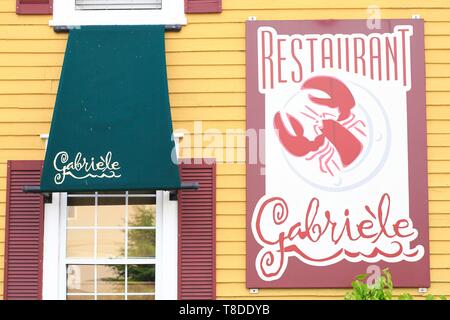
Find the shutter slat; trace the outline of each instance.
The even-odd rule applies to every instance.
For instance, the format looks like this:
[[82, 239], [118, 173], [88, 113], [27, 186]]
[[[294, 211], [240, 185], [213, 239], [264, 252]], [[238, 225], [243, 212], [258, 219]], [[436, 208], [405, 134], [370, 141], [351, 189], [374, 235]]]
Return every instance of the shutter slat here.
[[185, 0], [185, 13], [218, 13], [222, 12], [222, 0]]
[[207, 164], [203, 162], [199, 164], [180, 164], [180, 173], [182, 181], [199, 182], [199, 190], [181, 190], [178, 197], [179, 213], [179, 287], [178, 298], [183, 300], [194, 299], [215, 299], [215, 191], [216, 180], [215, 173], [215, 164]]
[[[16, 0], [16, 13], [18, 14], [29, 15], [33, 14], [34, 15], [48, 15], [52, 14], [53, 10], [53, 0]], [[20, 175], [21, 173], [17, 174]]]
[[[42, 161], [8, 161], [7, 189], [6, 220], [5, 266], [4, 295], [5, 299], [10, 300], [41, 299], [42, 275], [43, 211], [44, 205], [43, 196], [35, 194], [24, 193], [22, 190], [25, 185], [39, 185], [42, 165]], [[36, 5], [37, 1], [27, 0]]]

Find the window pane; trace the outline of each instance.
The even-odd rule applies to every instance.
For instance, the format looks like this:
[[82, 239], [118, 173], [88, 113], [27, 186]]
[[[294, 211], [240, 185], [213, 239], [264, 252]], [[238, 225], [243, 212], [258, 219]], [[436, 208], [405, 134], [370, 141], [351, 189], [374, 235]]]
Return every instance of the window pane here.
[[129, 300], [155, 300], [155, 296], [153, 295], [130, 295], [126, 298]]
[[99, 295], [98, 297], [97, 295], [97, 300], [125, 300], [125, 296], [123, 295]]
[[71, 258], [76, 257], [92, 258], [94, 255], [94, 230], [67, 230], [67, 257]]
[[86, 206], [87, 207], [75, 207], [71, 206], [67, 208], [67, 227], [89, 227], [94, 226], [95, 218], [95, 206], [90, 207]]
[[67, 295], [66, 299], [69, 300], [95, 300], [94, 296], [92, 295]]
[[94, 293], [95, 289], [94, 286], [95, 276], [94, 272], [96, 268], [92, 265], [68, 265], [67, 270], [67, 293]]
[[125, 226], [125, 197], [104, 198], [100, 197], [98, 199], [98, 226], [110, 227], [113, 226]]
[[95, 198], [68, 198], [67, 217], [67, 226], [69, 227], [78, 226], [76, 227], [84, 226], [82, 227], [90, 226], [88, 227], [94, 226], [95, 218]]
[[124, 257], [125, 253], [125, 232], [124, 228], [119, 230], [97, 230], [97, 258], [113, 258]]
[[155, 293], [155, 265], [128, 265], [128, 293]]
[[130, 229], [128, 232], [128, 258], [134, 258], [153, 257], [155, 256], [155, 252], [156, 234], [155, 230], [136, 230]]
[[128, 220], [129, 226], [135, 226], [133, 227], [142, 226], [156, 226], [156, 205], [145, 205], [129, 205], [128, 210]]
[[97, 293], [108, 293], [112, 294], [119, 293], [125, 293], [125, 283], [124, 279], [125, 271], [125, 265], [97, 265]]

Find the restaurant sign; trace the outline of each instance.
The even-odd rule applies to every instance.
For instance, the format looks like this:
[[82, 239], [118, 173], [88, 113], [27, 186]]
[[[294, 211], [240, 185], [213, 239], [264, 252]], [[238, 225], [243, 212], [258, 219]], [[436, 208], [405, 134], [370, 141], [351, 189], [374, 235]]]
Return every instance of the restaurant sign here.
[[356, 274], [365, 273], [370, 266], [390, 269], [396, 286], [423, 287], [429, 286], [428, 229], [424, 52], [423, 20], [382, 20], [379, 29], [370, 28], [365, 20], [331, 21], [247, 21], [247, 129], [263, 132], [264, 156], [256, 162], [249, 145], [247, 157], [247, 286], [251, 288], [278, 287], [347, 287]]

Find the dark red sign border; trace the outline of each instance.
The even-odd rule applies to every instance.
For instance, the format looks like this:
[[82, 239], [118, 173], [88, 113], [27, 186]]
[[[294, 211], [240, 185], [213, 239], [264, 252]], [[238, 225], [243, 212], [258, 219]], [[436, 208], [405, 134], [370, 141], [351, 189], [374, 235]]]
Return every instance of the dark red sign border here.
[[419, 237], [412, 242], [412, 246], [421, 245], [425, 248], [425, 256], [417, 262], [386, 263], [382, 261], [377, 263], [352, 263], [345, 260], [327, 267], [316, 267], [305, 264], [292, 257], [283, 276], [278, 280], [267, 282], [259, 278], [255, 266], [256, 256], [261, 248], [254, 239], [251, 229], [252, 214], [256, 204], [265, 191], [265, 177], [259, 173], [264, 169], [261, 163], [249, 164], [249, 148], [247, 148], [246, 183], [247, 183], [246, 196], [247, 227], [246, 234], [247, 243], [246, 262], [246, 283], [248, 288], [349, 288], [355, 275], [365, 273], [368, 266], [374, 264], [383, 268], [389, 268], [393, 276], [394, 286], [399, 287], [430, 287], [428, 203], [428, 194], [425, 83], [424, 21], [420, 19], [390, 19], [381, 21], [381, 28], [373, 30], [367, 28], [367, 20], [313, 20], [291, 21], [246, 21], [246, 79], [247, 93], [246, 124], [248, 129], [263, 129], [265, 124], [264, 108], [265, 98], [258, 90], [257, 29], [262, 26], [272, 27], [280, 34], [313, 34], [392, 33], [396, 25], [412, 25], [414, 29], [411, 39], [411, 89], [407, 95], [408, 148], [410, 217], [419, 233]]

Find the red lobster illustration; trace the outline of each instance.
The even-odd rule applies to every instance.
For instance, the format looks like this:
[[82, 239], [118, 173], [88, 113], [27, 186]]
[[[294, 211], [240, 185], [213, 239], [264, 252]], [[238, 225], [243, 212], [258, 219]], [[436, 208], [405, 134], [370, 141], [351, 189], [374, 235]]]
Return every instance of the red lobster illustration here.
[[320, 168], [322, 172], [334, 175], [330, 167], [330, 161], [339, 170], [341, 169], [337, 163], [333, 160], [333, 155], [337, 152], [343, 167], [347, 167], [355, 161], [362, 151], [363, 146], [360, 141], [350, 130], [352, 127], [364, 136], [365, 132], [356, 126], [360, 124], [365, 128], [365, 124], [360, 120], [355, 120], [355, 115], [351, 112], [355, 105], [355, 101], [353, 95], [345, 84], [337, 78], [326, 76], [315, 76], [305, 81], [300, 89], [311, 89], [320, 90], [328, 94], [329, 98], [322, 98], [316, 97], [310, 94], [308, 96], [311, 101], [319, 105], [331, 108], [337, 108], [339, 115], [336, 119], [326, 119], [324, 114], [321, 116], [308, 106], [308, 110], [321, 119], [322, 125], [314, 127], [317, 136], [311, 141], [304, 136], [304, 129], [301, 123], [296, 118], [289, 114], [287, 114], [288, 119], [295, 134], [290, 133], [283, 122], [280, 112], [277, 112], [274, 117], [273, 123], [280, 141], [284, 148], [292, 155], [298, 157], [302, 157], [312, 152], [315, 152], [305, 159], [311, 160], [319, 156]]

